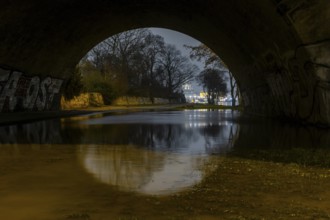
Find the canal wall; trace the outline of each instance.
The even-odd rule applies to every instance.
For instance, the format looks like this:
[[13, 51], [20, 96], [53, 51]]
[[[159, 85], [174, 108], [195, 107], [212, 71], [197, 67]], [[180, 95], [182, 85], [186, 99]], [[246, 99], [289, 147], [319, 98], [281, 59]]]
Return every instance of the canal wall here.
[[78, 96], [75, 97], [71, 100], [65, 100], [65, 99], [62, 95], [61, 102], [61, 108], [65, 110], [66, 109], [78, 109], [92, 107], [104, 106], [104, 101], [102, 95], [99, 93], [83, 93]]
[[[79, 109], [91, 107], [95, 107], [104, 106], [104, 100], [101, 94], [99, 93], [84, 93], [74, 98], [71, 100], [67, 100], [66, 101], [64, 97], [61, 98], [61, 109], [65, 110], [70, 109]], [[150, 98], [144, 97], [135, 97], [123, 96], [113, 100], [112, 105], [123, 106], [143, 105], [162, 104], [169, 104], [169, 101], [167, 99], [159, 98], [154, 98], [154, 103], [151, 102]]]
[[114, 105], [143, 105], [160, 104], [169, 104], [169, 103], [168, 99], [158, 98], [154, 98], [154, 102], [152, 103], [150, 99], [151, 98], [143, 97], [134, 97], [124, 96], [116, 99], [111, 103]]

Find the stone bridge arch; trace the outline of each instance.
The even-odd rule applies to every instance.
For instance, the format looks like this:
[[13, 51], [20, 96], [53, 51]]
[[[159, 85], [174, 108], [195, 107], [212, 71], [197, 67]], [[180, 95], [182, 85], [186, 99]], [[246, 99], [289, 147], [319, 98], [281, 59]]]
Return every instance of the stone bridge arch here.
[[328, 26], [330, 19], [330, 2], [326, 0], [234, 0], [230, 1], [218, 0], [75, 0], [54, 0], [50, 1], [38, 0], [13, 0], [3, 2], [0, 11], [0, 63], [1, 67], [0, 84], [0, 104], [1, 110], [18, 111], [38, 109], [43, 110], [52, 109], [61, 87], [65, 86], [65, 79], [69, 78], [73, 68], [84, 54], [95, 45], [110, 36], [131, 29], [145, 27], [162, 27], [182, 32], [199, 40], [217, 52], [228, 65], [238, 81], [244, 100], [245, 110], [255, 114], [266, 115], [286, 116], [299, 121], [330, 125], [330, 87], [329, 83], [330, 49], [330, 30]]

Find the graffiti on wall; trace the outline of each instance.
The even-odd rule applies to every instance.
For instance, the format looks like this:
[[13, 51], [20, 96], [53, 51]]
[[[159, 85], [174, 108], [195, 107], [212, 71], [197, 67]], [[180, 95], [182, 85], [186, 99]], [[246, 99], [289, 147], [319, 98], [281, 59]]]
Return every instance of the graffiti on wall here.
[[[277, 115], [283, 115], [292, 118], [311, 123], [316, 123], [320, 125], [329, 125], [330, 121], [330, 83], [330, 79], [329, 75], [330, 71], [329, 56], [330, 42], [329, 38], [317, 41], [298, 45], [295, 50], [283, 55], [277, 47], [271, 51], [267, 51], [264, 56], [265, 69], [264, 76], [272, 96], [267, 99], [276, 111]], [[261, 104], [255, 89], [249, 92], [248, 97], [253, 102], [252, 106], [260, 106]], [[262, 67], [258, 68], [262, 71]]]
[[22, 72], [6, 70], [0, 68], [0, 112], [8, 112], [30, 110], [42, 111], [47, 110], [52, 110], [55, 103], [59, 101], [60, 91], [64, 80], [48, 77], [42, 78], [38, 76], [25, 76]]

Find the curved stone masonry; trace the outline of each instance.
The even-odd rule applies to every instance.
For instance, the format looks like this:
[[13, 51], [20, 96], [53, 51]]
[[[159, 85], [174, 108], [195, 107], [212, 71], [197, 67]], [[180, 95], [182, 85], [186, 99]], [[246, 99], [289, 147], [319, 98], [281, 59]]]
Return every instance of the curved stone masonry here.
[[[302, 45], [297, 47], [295, 55], [282, 60], [282, 57], [269, 53], [267, 55], [269, 59], [273, 59], [273, 65], [264, 73], [267, 84], [260, 86], [260, 87], [242, 91], [242, 95], [246, 108], [251, 109], [251, 112], [261, 112], [261, 114], [267, 112], [272, 115], [281, 115], [299, 121], [321, 124], [330, 124], [330, 59], [325, 57], [319, 56], [322, 54], [327, 54], [330, 49], [330, 39], [329, 41], [312, 43], [309, 45]], [[303, 48], [308, 51], [311, 57], [305, 58], [300, 57], [299, 51]]]
[[[150, 27], [161, 27], [176, 30], [196, 38], [214, 50], [227, 64], [237, 80], [244, 101], [245, 111], [264, 116], [284, 116], [300, 122], [326, 125], [330, 125], [330, 29], [328, 25], [330, 21], [330, 0], [255, 0], [251, 1], [241, 0], [232, 1], [178, 0], [127, 0], [123, 1], [85, 0], [73, 0], [69, 1], [57, 0], [50, 1], [34, 0], [13, 0], [3, 3], [0, 9], [0, 64], [22, 70], [32, 76], [37, 73], [41, 79], [36, 78], [30, 82], [38, 84], [42, 91], [43, 80], [51, 73], [51, 77], [57, 79], [67, 79], [78, 62], [92, 47], [112, 35], [135, 28]], [[15, 109], [16, 97], [8, 105], [8, 109]], [[10, 97], [14, 90], [6, 89], [6, 93], [1, 97]], [[31, 108], [30, 102], [26, 101], [25, 106]], [[32, 92], [30, 97], [34, 100], [36, 95]], [[19, 73], [11, 73], [14, 77], [18, 77]], [[12, 80], [14, 86], [16, 81]]]

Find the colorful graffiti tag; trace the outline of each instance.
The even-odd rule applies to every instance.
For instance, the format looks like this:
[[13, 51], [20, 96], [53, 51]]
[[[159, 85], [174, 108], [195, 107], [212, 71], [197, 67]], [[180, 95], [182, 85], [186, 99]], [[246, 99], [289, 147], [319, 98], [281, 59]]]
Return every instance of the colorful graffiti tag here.
[[7, 70], [0, 68], [0, 112], [8, 112], [29, 110], [38, 111], [53, 110], [56, 102], [58, 102], [63, 81], [62, 79], [57, 79], [49, 77], [41, 78], [38, 76], [25, 76], [22, 72]]

